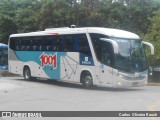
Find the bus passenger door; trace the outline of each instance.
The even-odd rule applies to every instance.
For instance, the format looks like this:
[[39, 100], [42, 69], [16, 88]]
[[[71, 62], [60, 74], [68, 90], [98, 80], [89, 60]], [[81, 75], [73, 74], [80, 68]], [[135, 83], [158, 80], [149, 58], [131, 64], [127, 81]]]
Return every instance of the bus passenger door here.
[[112, 44], [106, 41], [101, 41], [100, 47], [101, 46], [99, 49], [100, 53], [99, 51], [98, 57], [101, 62], [100, 67], [100, 82], [101, 82], [109, 86], [112, 86], [113, 80], [113, 76], [112, 72], [113, 74], [114, 59], [115, 59], [114, 56], [113, 48]]
[[112, 86], [113, 81], [112, 83], [113, 79], [113, 77], [112, 73], [113, 69], [112, 68], [102, 64], [100, 66], [100, 70], [99, 68], [100, 72], [99, 70], [100, 76], [99, 82], [105, 84], [103, 85]]

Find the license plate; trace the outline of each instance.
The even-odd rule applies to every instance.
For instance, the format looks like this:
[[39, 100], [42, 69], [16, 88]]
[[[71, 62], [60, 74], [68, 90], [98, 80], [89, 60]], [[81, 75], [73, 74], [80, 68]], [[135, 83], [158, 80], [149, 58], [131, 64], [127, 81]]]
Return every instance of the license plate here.
[[133, 81], [132, 86], [138, 86], [138, 82], [134, 82]]

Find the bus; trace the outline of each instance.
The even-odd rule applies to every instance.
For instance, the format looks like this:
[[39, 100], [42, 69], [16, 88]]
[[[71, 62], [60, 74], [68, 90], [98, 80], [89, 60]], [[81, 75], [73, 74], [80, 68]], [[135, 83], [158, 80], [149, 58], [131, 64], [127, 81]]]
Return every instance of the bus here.
[[102, 86], [115, 87], [126, 87], [143, 86], [146, 84], [148, 77], [148, 69], [146, 57], [143, 45], [149, 46], [152, 54], [154, 54], [154, 48], [152, 44], [141, 40], [139, 36], [133, 33], [127, 31], [115, 29], [107, 28], [95, 27], [73, 28], [65, 28], [54, 28], [46, 29], [43, 31], [15, 34], [10, 35], [9, 42], [9, 72], [16, 74], [23, 75], [26, 80], [37, 78], [48, 79], [60, 81], [65, 81], [75, 83], [82, 83], [82, 85], [86, 87], [90, 87], [94, 85]]
[[8, 45], [1, 43], [0, 44], [0, 70], [7, 70], [8, 68]]

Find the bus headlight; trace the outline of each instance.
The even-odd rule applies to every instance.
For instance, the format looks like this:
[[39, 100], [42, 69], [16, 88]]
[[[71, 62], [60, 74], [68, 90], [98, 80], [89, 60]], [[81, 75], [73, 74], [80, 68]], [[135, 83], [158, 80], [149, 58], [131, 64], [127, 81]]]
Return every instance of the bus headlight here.
[[142, 80], [147, 78], [147, 75], [146, 74], [137, 76], [132, 76], [132, 77], [119, 74], [118, 77], [122, 79], [129, 80]]
[[129, 80], [132, 78], [130, 77], [119, 74], [118, 77], [122, 79]]
[[121, 86], [123, 84], [120, 82], [118, 82], [118, 85]]

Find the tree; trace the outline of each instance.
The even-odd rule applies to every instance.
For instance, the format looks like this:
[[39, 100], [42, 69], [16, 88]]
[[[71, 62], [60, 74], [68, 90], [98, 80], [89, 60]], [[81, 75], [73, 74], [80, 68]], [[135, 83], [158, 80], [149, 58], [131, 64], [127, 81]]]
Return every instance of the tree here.
[[55, 28], [53, 27], [62, 27], [67, 26], [73, 24], [73, 8], [72, 6], [74, 1], [56, 0], [41, 0], [41, 7], [39, 15], [39, 27], [42, 31], [43, 30], [46, 28], [51, 27]]
[[0, 42], [3, 42], [7, 44], [8, 43], [8, 39], [10, 34], [16, 33], [17, 27], [15, 21], [15, 14], [16, 6], [15, 2], [8, 0], [1, 0], [0, 3]]
[[150, 63], [155, 66], [156, 66], [160, 65], [160, 9], [158, 10], [155, 12], [154, 11], [154, 16], [149, 19], [151, 23], [152, 23], [150, 28], [147, 33], [147, 34], [144, 35], [143, 38], [148, 41], [152, 43], [154, 45], [155, 49], [154, 61], [152, 62], [150, 57], [149, 60], [150, 58]]
[[160, 0], [81, 0], [81, 2], [77, 2], [77, 0], [0, 0], [0, 40], [6, 43], [8, 38], [10, 34], [16, 33], [29, 32], [43, 30], [46, 28], [54, 27], [62, 27], [69, 26], [74, 23], [78, 27], [86, 27], [90, 26], [97, 27], [103, 27], [123, 29], [139, 34], [143, 33], [143, 34], [147, 33], [152, 21], [148, 20], [148, 17], [152, 17], [153, 15], [152, 13], [160, 7]]
[[38, 29], [38, 25], [39, 27], [38, 23], [39, 23], [38, 19], [38, 15], [40, 8], [40, 1], [38, 0], [19, 0], [17, 3], [17, 11], [16, 9], [15, 14], [16, 14], [15, 19], [17, 27], [17, 32], [26, 32], [37, 31]]
[[38, 17], [37, 17], [40, 7], [40, 0], [1, 0], [0, 3], [0, 34], [1, 42], [7, 43], [8, 41], [9, 36], [12, 34], [22, 32], [29, 32], [38, 30]]

